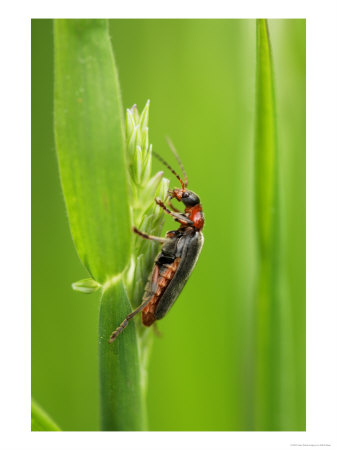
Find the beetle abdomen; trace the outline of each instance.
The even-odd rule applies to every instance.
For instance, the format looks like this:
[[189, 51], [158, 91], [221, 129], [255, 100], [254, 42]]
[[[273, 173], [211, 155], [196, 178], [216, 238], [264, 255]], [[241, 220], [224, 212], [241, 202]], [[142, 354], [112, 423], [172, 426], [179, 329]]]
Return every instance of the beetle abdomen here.
[[[156, 283], [156, 291], [153, 293], [152, 291], [152, 297], [150, 301], [147, 305], [142, 312], [142, 321], [145, 326], [151, 326], [156, 319], [155, 314], [156, 307], [167, 287], [173, 278], [176, 272], [180, 262], [181, 258], [176, 258], [171, 264], [160, 267], [160, 271], [159, 273], [158, 280]], [[151, 275], [146, 288], [147, 294], [151, 296], [151, 292], [153, 281], [153, 276], [155, 269], [154, 269]]]
[[173, 305], [186, 283], [196, 263], [203, 245], [203, 235], [201, 231], [196, 231], [192, 228], [185, 228], [185, 233], [179, 239], [177, 247], [177, 253], [182, 256], [171, 283], [170, 282], [156, 303], [155, 314], [155, 320], [158, 320], [164, 317], [168, 311]]

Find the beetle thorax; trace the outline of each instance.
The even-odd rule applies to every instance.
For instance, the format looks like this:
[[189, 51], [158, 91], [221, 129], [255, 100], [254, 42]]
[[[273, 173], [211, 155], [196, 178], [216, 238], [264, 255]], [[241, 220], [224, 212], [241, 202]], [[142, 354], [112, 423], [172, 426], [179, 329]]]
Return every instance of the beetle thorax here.
[[185, 212], [186, 215], [189, 219], [193, 221], [193, 226], [198, 230], [202, 230], [202, 229], [204, 225], [204, 217], [201, 204], [200, 203], [192, 207], [186, 207]]

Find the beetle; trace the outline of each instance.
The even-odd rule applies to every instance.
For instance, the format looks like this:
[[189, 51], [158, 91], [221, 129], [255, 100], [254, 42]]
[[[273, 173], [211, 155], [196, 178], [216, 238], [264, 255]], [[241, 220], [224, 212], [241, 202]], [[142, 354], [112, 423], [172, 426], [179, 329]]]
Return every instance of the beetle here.
[[[140, 306], [130, 313], [111, 335], [109, 343], [113, 342], [137, 313], [142, 312], [142, 323], [149, 328], [157, 320], [162, 319], [173, 305], [186, 283], [198, 259], [204, 240], [202, 231], [204, 224], [204, 217], [200, 200], [197, 194], [187, 189], [188, 181], [184, 168], [173, 146], [169, 144], [183, 173], [184, 181], [180, 177], [168, 163], [157, 154], [152, 152], [179, 180], [181, 187], [169, 191], [168, 203], [171, 209], [170, 211], [160, 199], [156, 198], [155, 202], [181, 226], [177, 229], [166, 233], [165, 238], [149, 235], [133, 227], [133, 231], [142, 238], [158, 242], [163, 246], [155, 260], [153, 268], [146, 285], [143, 300]], [[183, 214], [171, 204], [173, 199], [183, 203], [185, 208]]]

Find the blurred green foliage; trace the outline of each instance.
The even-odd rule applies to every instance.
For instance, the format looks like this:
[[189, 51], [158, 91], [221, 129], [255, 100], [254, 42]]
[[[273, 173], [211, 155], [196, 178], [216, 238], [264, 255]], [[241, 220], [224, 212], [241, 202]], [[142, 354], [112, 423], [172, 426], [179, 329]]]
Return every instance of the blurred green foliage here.
[[[150, 137], [154, 149], [176, 166], [163, 137], [168, 134], [175, 144], [187, 170], [190, 188], [200, 194], [206, 217], [204, 248], [194, 272], [175, 306], [159, 325], [163, 338], [155, 338], [150, 360], [148, 397], [149, 429], [157, 430], [254, 430], [254, 388], [253, 369], [255, 358], [251, 343], [254, 312], [254, 294], [257, 272], [257, 250], [254, 214], [254, 114], [256, 58], [255, 57], [255, 20], [110, 20], [110, 31], [121, 84], [124, 109], [136, 103], [142, 108], [147, 99], [151, 99]], [[99, 295], [84, 296], [71, 290], [71, 283], [88, 275], [78, 259], [71, 239], [58, 175], [53, 133], [53, 53], [52, 22], [48, 20], [32, 20], [32, 394], [63, 430], [99, 430], [99, 396], [97, 339]], [[274, 62], [279, 145], [280, 209], [287, 303], [288, 308], [282, 319], [287, 330], [294, 384], [284, 394], [292, 397], [292, 418], [287, 430], [305, 430], [305, 20], [270, 20], [269, 24]], [[165, 228], [172, 229], [176, 226], [167, 218]], [[154, 162], [154, 172], [163, 169], [159, 162]]]
[[41, 406], [36, 403], [34, 399], [31, 399], [31, 431], [61, 431], [59, 428], [49, 416], [41, 407]]

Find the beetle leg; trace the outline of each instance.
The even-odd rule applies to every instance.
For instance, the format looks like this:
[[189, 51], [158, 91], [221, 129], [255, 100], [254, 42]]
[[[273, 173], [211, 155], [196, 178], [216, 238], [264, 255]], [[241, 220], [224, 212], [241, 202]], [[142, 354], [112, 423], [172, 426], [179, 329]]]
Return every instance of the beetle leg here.
[[147, 305], [153, 297], [153, 295], [156, 291], [158, 282], [159, 274], [159, 267], [156, 263], [155, 265], [152, 276], [152, 284], [151, 288], [152, 292], [148, 292], [148, 296], [147, 296], [145, 301], [137, 308], [128, 315], [120, 325], [112, 334], [109, 339], [109, 343], [112, 343], [117, 337], [126, 327], [128, 324], [129, 320], [131, 320], [135, 315], [143, 310]]
[[168, 200], [168, 204], [171, 209], [175, 212], [180, 213], [180, 212], [177, 208], [176, 209], [172, 203], [172, 197], [169, 197]]
[[155, 264], [153, 271], [152, 278], [152, 293], [154, 294], [156, 292], [159, 276], [159, 268], [158, 264]]
[[111, 335], [108, 343], [112, 343], [117, 337], [126, 327], [127, 326], [129, 321], [138, 313], [142, 311], [151, 300], [153, 296], [150, 294], [142, 304], [128, 315], [126, 317], [122, 323], [116, 329]]
[[164, 204], [160, 199], [156, 198], [155, 201], [157, 204], [159, 206], [169, 215], [173, 217], [175, 221], [179, 222], [180, 224], [187, 225], [193, 225], [193, 221], [192, 221], [182, 214], [180, 214], [170, 211]]
[[135, 227], [132, 227], [133, 232], [145, 239], [152, 240], [158, 242], [162, 244], [168, 241], [168, 239], [151, 235], [150, 235], [139, 230]]

